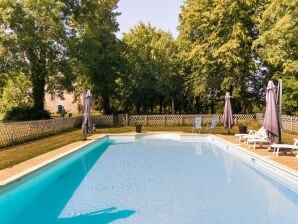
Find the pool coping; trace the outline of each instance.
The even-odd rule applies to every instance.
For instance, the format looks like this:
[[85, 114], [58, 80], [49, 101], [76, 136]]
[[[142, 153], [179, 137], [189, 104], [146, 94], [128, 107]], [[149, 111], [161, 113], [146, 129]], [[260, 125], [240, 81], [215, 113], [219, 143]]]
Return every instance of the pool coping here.
[[46, 153], [40, 155], [25, 161], [15, 165], [11, 167], [0, 170], [0, 188], [4, 187], [23, 178], [25, 176], [47, 165], [51, 164], [51, 163], [67, 156], [77, 151], [98, 140], [106, 137], [106, 135], [94, 135], [89, 137], [87, 141], [81, 141], [72, 143], [56, 149]]
[[[72, 143], [49, 152], [43, 154], [28, 160], [6, 169], [0, 170], [0, 188], [1, 188], [18, 181], [31, 173], [49, 164], [75, 152], [98, 140], [103, 139], [109, 136], [121, 137], [132, 136], [136, 137], [156, 135], [165, 134], [181, 136], [187, 137], [191, 138], [200, 136], [205, 137], [211, 137], [239, 150], [244, 153], [251, 158], [254, 164], [249, 164], [253, 166], [257, 164], [257, 168], [262, 170], [267, 176], [268, 172], [273, 172], [278, 175], [278, 180], [282, 182], [295, 191], [298, 192], [298, 172], [295, 170], [269, 159], [248, 150], [238, 145], [224, 139], [218, 136], [212, 135], [197, 134], [178, 132], [153, 132], [141, 133], [129, 132], [127, 133], [121, 133], [97, 134], [90, 136], [87, 141], [80, 141]], [[283, 180], [286, 178], [290, 178], [290, 184]], [[271, 166], [271, 170], [267, 167], [263, 168], [264, 164]], [[288, 174], [295, 179], [291, 179], [291, 177], [287, 176], [284, 178], [282, 176]], [[245, 162], [247, 162], [240, 158], [238, 158]]]
[[[258, 154], [254, 152], [248, 150], [238, 145], [219, 137], [214, 135], [209, 135], [213, 138], [226, 144], [231, 147], [224, 150], [229, 152], [229, 150], [233, 151], [233, 154], [239, 154], [236, 157], [250, 166], [255, 168], [262, 173], [270, 177], [283, 184], [292, 190], [298, 193], [298, 171], [272, 160], [264, 156]], [[232, 148], [237, 149], [236, 151]]]

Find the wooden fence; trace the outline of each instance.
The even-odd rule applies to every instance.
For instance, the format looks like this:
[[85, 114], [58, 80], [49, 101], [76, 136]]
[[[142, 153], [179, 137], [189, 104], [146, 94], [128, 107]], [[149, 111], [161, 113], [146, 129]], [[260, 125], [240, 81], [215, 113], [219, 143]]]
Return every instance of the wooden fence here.
[[298, 131], [298, 116], [294, 116], [282, 115], [281, 119], [282, 121], [282, 125], [284, 130]]
[[[220, 114], [215, 115], [209, 114], [205, 114], [201, 115], [195, 114], [191, 114], [193, 115], [135, 115], [129, 116], [129, 118], [127, 124], [130, 125], [141, 124], [145, 126], [190, 126], [194, 124], [194, 119], [198, 116], [202, 116], [202, 124], [205, 125], [208, 123], [210, 123], [213, 116], [217, 116], [218, 117], [220, 122], [222, 121], [224, 115]], [[235, 114], [234, 117], [235, 123], [238, 123], [240, 121], [254, 120], [256, 115], [252, 114]]]
[[[75, 117], [71, 118], [59, 118], [48, 120], [33, 121], [0, 123], [0, 147], [2, 147], [26, 141], [44, 136], [54, 134], [69, 129], [77, 127], [81, 127], [82, 117]], [[202, 116], [202, 121], [203, 125], [210, 123], [213, 116], [217, 116], [222, 123], [223, 115], [221, 114], [214, 115], [208, 114], [200, 115], [196, 114], [188, 115], [134, 115], [121, 114], [117, 115], [108, 115], [92, 116], [93, 123], [97, 126], [133, 126], [137, 124], [141, 124], [145, 126], [193, 126], [195, 117]], [[283, 130], [298, 131], [298, 116], [289, 116], [283, 115], [282, 120]], [[261, 124], [263, 121], [263, 114], [235, 114], [234, 118], [236, 126], [240, 122], [258, 120]]]
[[[281, 115], [281, 121], [283, 130], [296, 131], [298, 131], [298, 116]], [[256, 114], [256, 119], [262, 124], [263, 124], [264, 118], [264, 114]]]
[[97, 126], [113, 126], [114, 124], [114, 122], [113, 115], [102, 115], [98, 116], [92, 116], [92, 122]]
[[59, 118], [47, 120], [28, 121], [20, 122], [10, 122], [0, 123], [0, 147], [2, 147], [28, 141], [29, 140], [38, 138], [43, 136], [50, 135], [64, 131], [72, 128], [79, 127], [82, 121], [82, 117], [74, 117], [72, 118]]
[[[136, 115], [118, 114], [120, 115], [115, 115], [95, 116], [93, 119], [96, 126], [113, 126], [111, 125], [118, 126], [133, 126], [139, 124], [146, 126], [193, 126], [195, 117], [202, 116], [202, 124], [205, 125], [211, 122], [211, 118], [216, 115], [219, 119], [221, 124], [223, 119], [223, 114], [211, 115], [213, 114], [205, 114], [201, 115], [197, 114], [187, 115]], [[263, 114], [234, 114], [233, 116], [236, 125], [243, 122], [250, 121], [259, 121], [262, 125], [263, 119]], [[294, 131], [298, 131], [298, 117], [294, 116], [282, 115], [282, 125], [284, 130]]]

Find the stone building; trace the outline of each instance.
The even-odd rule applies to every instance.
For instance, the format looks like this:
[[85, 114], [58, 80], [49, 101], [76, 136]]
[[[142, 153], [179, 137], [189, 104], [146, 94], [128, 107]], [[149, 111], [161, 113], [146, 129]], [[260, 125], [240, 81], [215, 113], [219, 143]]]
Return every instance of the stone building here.
[[47, 110], [51, 113], [56, 113], [60, 110], [58, 109], [64, 107], [65, 112], [69, 113], [76, 114], [81, 112], [82, 108], [83, 97], [81, 96], [79, 100], [75, 101], [74, 94], [72, 93], [68, 93], [64, 92], [62, 97], [61, 98], [58, 94], [52, 93], [45, 92], [45, 110]]

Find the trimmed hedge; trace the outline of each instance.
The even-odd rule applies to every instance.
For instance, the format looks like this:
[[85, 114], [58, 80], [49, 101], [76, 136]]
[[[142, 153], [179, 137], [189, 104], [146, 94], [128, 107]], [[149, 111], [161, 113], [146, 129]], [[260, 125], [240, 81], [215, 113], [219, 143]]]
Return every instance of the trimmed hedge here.
[[42, 110], [37, 110], [31, 107], [13, 107], [13, 108], [7, 111], [4, 116], [4, 120], [7, 121], [22, 121], [35, 120], [50, 119], [50, 115], [48, 111]]

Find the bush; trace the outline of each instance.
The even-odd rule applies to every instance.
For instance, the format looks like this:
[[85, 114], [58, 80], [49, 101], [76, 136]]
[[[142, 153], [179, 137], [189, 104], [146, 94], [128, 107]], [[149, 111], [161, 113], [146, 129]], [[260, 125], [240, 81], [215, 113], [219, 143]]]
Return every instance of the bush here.
[[48, 111], [42, 110], [37, 110], [31, 107], [13, 107], [13, 108], [7, 111], [4, 116], [4, 120], [7, 121], [20, 121], [35, 120], [50, 119], [50, 115]]

